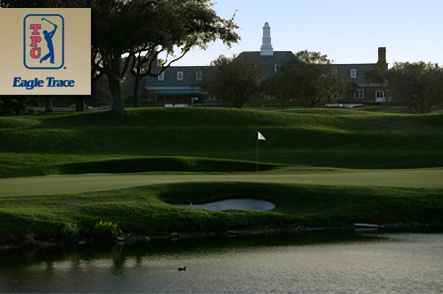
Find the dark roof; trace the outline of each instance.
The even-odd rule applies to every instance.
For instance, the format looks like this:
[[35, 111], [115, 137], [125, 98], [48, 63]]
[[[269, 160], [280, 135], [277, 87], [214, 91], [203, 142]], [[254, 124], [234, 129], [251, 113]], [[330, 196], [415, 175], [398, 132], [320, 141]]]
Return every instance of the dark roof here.
[[268, 56], [264, 55], [260, 55], [260, 51], [256, 51], [252, 52], [243, 52], [236, 58], [241, 60], [243, 59], [247, 59], [255, 63], [259, 64], [263, 64], [264, 68], [264, 78], [268, 78], [272, 76], [275, 72], [275, 65], [281, 65], [286, 62], [290, 60], [291, 58], [295, 58], [295, 55], [290, 51], [274, 51], [274, 54]]
[[[203, 77], [212, 66], [171, 66], [164, 71], [164, 80], [160, 81], [155, 77], [147, 77], [145, 85], [147, 89], [159, 91], [168, 90], [183, 92], [194, 91], [200, 88], [200, 81], [196, 79], [196, 72], [202, 72]], [[237, 59], [247, 59], [258, 64], [263, 64], [264, 68], [264, 79], [271, 77], [275, 72], [275, 66], [280, 65], [296, 57], [291, 51], [274, 51], [274, 54], [269, 56], [264, 56], [260, 55], [260, 51], [254, 51], [252, 52], [243, 52], [238, 55]], [[365, 87], [369, 85], [364, 78], [364, 73], [374, 67], [376, 63], [366, 64], [333, 64], [327, 65], [336, 69], [338, 73], [347, 79], [351, 82], [356, 84], [361, 87]], [[356, 78], [351, 78], [351, 69], [354, 69], [358, 72]], [[183, 72], [183, 80], [177, 80], [177, 72]], [[161, 68], [157, 68], [158, 72]], [[155, 67], [153, 72], [155, 72]]]
[[[163, 88], [167, 87], [170, 88], [192, 88], [199, 87], [200, 82], [196, 77], [198, 72], [202, 72], [203, 75], [210, 67], [208, 66], [171, 66], [164, 71], [164, 78], [161, 82], [157, 77], [149, 77], [146, 81], [146, 88], [150, 89]], [[183, 75], [183, 79], [178, 81], [177, 77], [177, 73], [182, 71]], [[158, 67], [153, 69], [153, 72], [158, 72], [162, 68]]]
[[[371, 70], [376, 64], [374, 63], [370, 63], [372, 64], [331, 64], [330, 66], [336, 69], [339, 74], [346, 78], [351, 82], [356, 84], [362, 87], [368, 86], [368, 82], [366, 82], [364, 78], [364, 74], [365, 72]], [[351, 69], [355, 69], [357, 71], [356, 75], [357, 74], [356, 78], [351, 78]]]
[[[199, 87], [200, 81], [196, 80], [196, 72], [201, 71], [203, 75], [212, 67], [210, 66], [171, 66], [164, 71], [164, 80], [159, 82], [158, 78], [149, 77], [146, 81], [146, 88], [150, 89], [167, 88], [165, 87], [178, 89], [187, 88]], [[271, 76], [275, 73], [275, 66], [276, 64], [280, 65], [291, 58], [296, 56], [290, 51], [274, 51], [274, 55], [270, 56], [261, 56], [259, 51], [254, 52], [242, 52], [236, 59], [247, 59], [258, 64], [263, 64], [265, 69], [264, 74], [264, 78], [267, 78]], [[183, 72], [183, 80], [177, 80], [177, 72]], [[156, 72], [155, 67], [152, 72]], [[157, 68], [158, 72], [161, 68]]]

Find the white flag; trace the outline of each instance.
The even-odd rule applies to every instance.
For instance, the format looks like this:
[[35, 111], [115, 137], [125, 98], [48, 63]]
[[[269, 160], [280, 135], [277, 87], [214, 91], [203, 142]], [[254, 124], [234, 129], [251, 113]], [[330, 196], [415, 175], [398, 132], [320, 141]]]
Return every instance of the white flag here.
[[258, 140], [261, 140], [266, 141], [265, 137], [259, 132], [258, 133]]

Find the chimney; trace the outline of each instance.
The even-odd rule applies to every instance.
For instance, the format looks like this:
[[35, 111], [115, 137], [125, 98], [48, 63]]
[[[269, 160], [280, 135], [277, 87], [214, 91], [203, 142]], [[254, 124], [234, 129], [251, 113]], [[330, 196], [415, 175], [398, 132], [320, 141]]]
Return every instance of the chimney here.
[[378, 63], [381, 63], [386, 64], [386, 47], [379, 47], [378, 50]]

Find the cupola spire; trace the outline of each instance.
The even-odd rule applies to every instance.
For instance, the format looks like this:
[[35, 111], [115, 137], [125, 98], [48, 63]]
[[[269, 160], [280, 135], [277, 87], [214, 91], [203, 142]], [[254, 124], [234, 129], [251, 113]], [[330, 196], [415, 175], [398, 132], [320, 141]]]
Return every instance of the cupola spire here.
[[273, 54], [273, 50], [271, 42], [270, 29], [268, 22], [267, 21], [264, 25], [263, 30], [262, 44], [260, 49], [260, 55], [265, 56], [272, 56]]

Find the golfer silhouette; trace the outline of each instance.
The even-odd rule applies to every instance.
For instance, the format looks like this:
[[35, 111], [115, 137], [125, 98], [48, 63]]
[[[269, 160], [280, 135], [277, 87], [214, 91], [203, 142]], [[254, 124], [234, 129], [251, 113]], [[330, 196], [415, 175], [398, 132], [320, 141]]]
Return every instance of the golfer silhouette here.
[[46, 30], [43, 31], [45, 41], [46, 41], [49, 52], [44, 56], [40, 59], [40, 63], [41, 63], [49, 58], [50, 58], [50, 63], [53, 64], [54, 64], [54, 48], [53, 44], [52, 39], [57, 29], [57, 25], [56, 25], [50, 21], [45, 18], [42, 18], [42, 22], [44, 20], [53, 25], [54, 27], [54, 29], [50, 32], [49, 32]]

